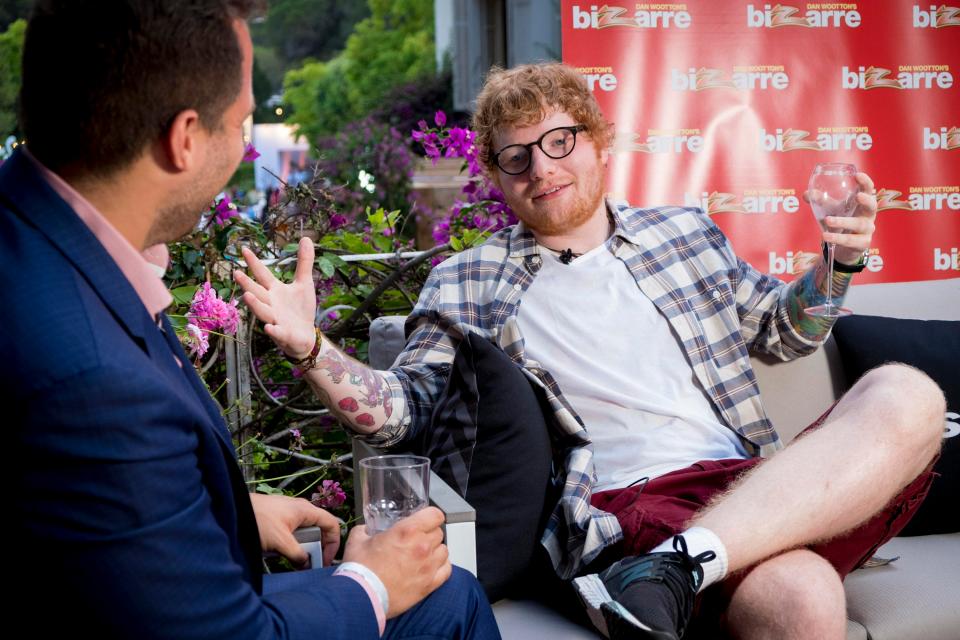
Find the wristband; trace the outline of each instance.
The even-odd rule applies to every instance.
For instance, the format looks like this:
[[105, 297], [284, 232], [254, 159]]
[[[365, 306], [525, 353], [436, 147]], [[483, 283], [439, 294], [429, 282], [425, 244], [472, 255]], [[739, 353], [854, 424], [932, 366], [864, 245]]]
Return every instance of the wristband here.
[[[833, 263], [834, 272], [845, 273], [859, 273], [865, 268], [867, 258], [869, 254], [869, 250], [864, 250], [857, 262], [852, 265], [850, 265], [840, 262], [835, 259]], [[822, 248], [823, 256], [825, 263], [828, 259], [828, 251], [826, 243], [822, 243]]]
[[359, 563], [347, 561], [338, 566], [334, 574], [351, 573], [361, 577], [371, 588], [378, 598], [381, 609], [385, 617], [389, 609], [389, 596], [385, 586], [377, 575], [367, 567]]
[[316, 366], [316, 360], [320, 352], [323, 338], [319, 328], [315, 328], [315, 344], [310, 352], [305, 358], [297, 359], [285, 355], [286, 359], [294, 365], [294, 373], [301, 376]]

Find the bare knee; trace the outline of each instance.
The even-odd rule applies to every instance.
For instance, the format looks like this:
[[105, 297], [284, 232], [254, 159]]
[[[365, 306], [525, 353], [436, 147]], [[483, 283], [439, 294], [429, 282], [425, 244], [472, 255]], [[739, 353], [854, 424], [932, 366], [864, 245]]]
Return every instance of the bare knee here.
[[911, 442], [924, 443], [933, 453], [941, 443], [946, 405], [944, 394], [940, 388], [930, 377], [920, 370], [902, 363], [891, 363], [870, 370], [857, 382], [856, 387], [869, 398], [876, 408], [880, 408], [887, 418], [883, 426], [905, 443]]
[[726, 619], [729, 630], [735, 638], [844, 638], [846, 626], [845, 597], [840, 577], [829, 563], [820, 556], [808, 550], [793, 550], [763, 562], [751, 569], [734, 593]]

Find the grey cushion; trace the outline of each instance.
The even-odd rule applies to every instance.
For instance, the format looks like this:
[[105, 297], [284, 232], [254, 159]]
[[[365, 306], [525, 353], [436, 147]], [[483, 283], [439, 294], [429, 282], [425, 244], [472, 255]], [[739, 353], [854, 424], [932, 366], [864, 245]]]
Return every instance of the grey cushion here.
[[374, 368], [380, 370], [388, 369], [405, 346], [406, 341], [404, 331], [405, 316], [384, 316], [374, 319], [371, 323], [369, 330], [370, 338], [368, 356], [370, 365]]
[[882, 557], [900, 556], [899, 560], [887, 566], [858, 570], [849, 575], [845, 582], [849, 618], [862, 624], [868, 631], [872, 640], [957, 640], [960, 636], [960, 534], [944, 534], [940, 535], [894, 538], [877, 552]]

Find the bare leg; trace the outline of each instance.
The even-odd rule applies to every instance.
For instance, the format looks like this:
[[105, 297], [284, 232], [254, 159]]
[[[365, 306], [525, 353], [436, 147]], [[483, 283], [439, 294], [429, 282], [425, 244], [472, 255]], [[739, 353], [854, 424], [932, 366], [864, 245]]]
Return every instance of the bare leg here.
[[730, 573], [745, 568], [784, 551], [833, 537], [859, 525], [881, 509], [928, 465], [941, 443], [945, 402], [939, 387], [918, 370], [902, 365], [886, 365], [869, 372], [842, 398], [821, 428], [804, 436], [755, 469], [690, 523], [713, 530], [727, 548]]
[[821, 640], [843, 640], [846, 635], [846, 611], [844, 593], [839, 575], [825, 559], [808, 550], [793, 550], [771, 558], [752, 568], [735, 590], [725, 617], [727, 630], [733, 638], [752, 640], [798, 640], [810, 638]]

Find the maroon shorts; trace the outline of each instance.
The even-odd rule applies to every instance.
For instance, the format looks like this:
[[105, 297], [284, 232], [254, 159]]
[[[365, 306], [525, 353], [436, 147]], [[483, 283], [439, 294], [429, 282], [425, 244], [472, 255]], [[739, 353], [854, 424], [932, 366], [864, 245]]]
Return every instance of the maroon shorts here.
[[[624, 534], [623, 555], [634, 555], [647, 552], [672, 536], [685, 530], [689, 522], [716, 495], [723, 492], [746, 471], [761, 463], [762, 459], [754, 458], [745, 460], [706, 460], [656, 478], [645, 484], [593, 494], [591, 503], [594, 507], [616, 515]], [[829, 561], [842, 577], [868, 560], [880, 546], [898, 533], [915, 513], [928, 491], [934, 475], [931, 465], [905, 488], [880, 512], [853, 530], [826, 542], [808, 547]], [[819, 427], [826, 417], [826, 413], [805, 431]]]

